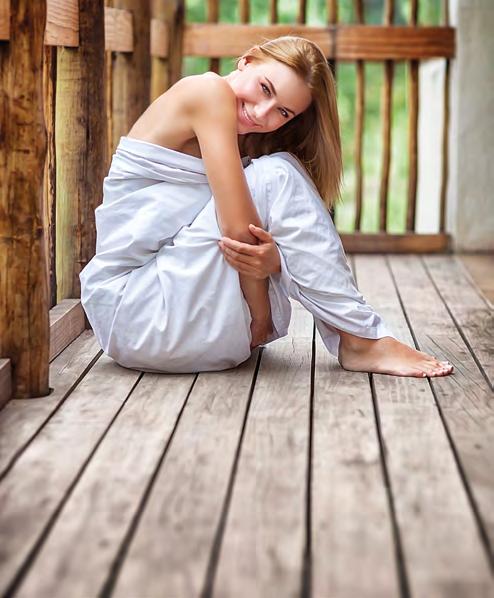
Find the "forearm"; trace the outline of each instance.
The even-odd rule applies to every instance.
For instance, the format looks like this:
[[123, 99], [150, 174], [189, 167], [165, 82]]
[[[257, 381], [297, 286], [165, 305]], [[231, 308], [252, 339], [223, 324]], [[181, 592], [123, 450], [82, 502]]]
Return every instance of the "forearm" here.
[[271, 313], [268, 292], [268, 279], [258, 280], [243, 275], [239, 275], [240, 285], [251, 314], [252, 320], [263, 320], [269, 318]]

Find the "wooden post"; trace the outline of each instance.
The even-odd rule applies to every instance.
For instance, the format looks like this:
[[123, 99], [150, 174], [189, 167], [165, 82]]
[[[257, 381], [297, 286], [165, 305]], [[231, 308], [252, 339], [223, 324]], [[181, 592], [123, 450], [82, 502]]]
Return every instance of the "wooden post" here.
[[184, 0], [170, 0], [168, 4], [170, 10], [169, 27], [169, 47], [168, 51], [169, 85], [171, 86], [181, 78], [183, 50], [184, 23], [185, 19], [185, 4]]
[[114, 0], [113, 7], [132, 11], [133, 19], [133, 53], [116, 52], [114, 56], [112, 77], [113, 81], [112, 89], [113, 97], [113, 149], [117, 146], [121, 136], [126, 135], [135, 122], [148, 106], [150, 102], [150, 86], [151, 68], [150, 45], [150, 11], [149, 0]]
[[42, 65], [43, 61], [43, 45], [46, 15], [46, 1], [10, 0], [10, 40], [0, 47], [0, 259], [0, 356], [11, 359], [13, 396], [19, 398], [48, 395], [49, 316], [46, 249], [42, 202], [43, 190], [43, 175], [47, 145], [43, 109]]
[[57, 204], [56, 215], [58, 300], [80, 297], [79, 273], [95, 253], [95, 228], [94, 211], [102, 199], [102, 184], [107, 168], [107, 147], [105, 101], [104, 8], [103, 0], [79, 0], [79, 48], [58, 48], [56, 105], [56, 188]]
[[[362, 154], [365, 108], [365, 66], [363, 60], [356, 60], [356, 92], [355, 111], [356, 115], [355, 142], [355, 176], [356, 180], [355, 199], [355, 217], [354, 226], [356, 232], [360, 231], [362, 214], [363, 180]], [[363, 25], [365, 20], [363, 0], [355, 0], [355, 7], [356, 19], [358, 23]]]
[[[154, 101], [158, 97], [165, 92], [168, 87], [168, 82], [166, 60], [162, 57], [156, 56], [152, 56], [151, 61], [151, 101]], [[163, 22], [166, 22], [166, 0], [151, 0], [151, 18], [158, 19]]]

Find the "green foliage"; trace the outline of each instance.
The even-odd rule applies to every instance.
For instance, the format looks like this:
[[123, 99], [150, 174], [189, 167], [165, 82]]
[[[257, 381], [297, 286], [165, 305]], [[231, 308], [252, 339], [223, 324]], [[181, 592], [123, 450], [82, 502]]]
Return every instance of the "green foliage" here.
[[[362, 223], [362, 232], [373, 232], [378, 230], [379, 190], [382, 155], [381, 90], [383, 79], [383, 63], [368, 62], [365, 66], [365, 106], [363, 152], [363, 175], [364, 181]], [[407, 64], [397, 63], [395, 67], [393, 90], [391, 171], [388, 198], [388, 232], [398, 233], [405, 230], [408, 160]], [[337, 88], [344, 163], [344, 186], [342, 200], [336, 208], [336, 222], [340, 232], [352, 232], [355, 210], [355, 167], [354, 163], [356, 71], [355, 63], [340, 63], [337, 67]], [[418, 23], [425, 26], [441, 24], [440, 0], [426, 0], [419, 3]], [[327, 0], [308, 0], [307, 25], [325, 25], [327, 21]], [[384, 0], [364, 0], [365, 24], [382, 24]], [[269, 6], [267, 0], [250, 0], [251, 24], [269, 24]], [[298, 6], [298, 0], [278, 0], [279, 23], [295, 23]], [[220, 22], [239, 23], [238, 0], [220, 0]], [[202, 0], [187, 0], [187, 12], [186, 17], [188, 22], [206, 22], [206, 3]], [[186, 57], [184, 61], [184, 76], [207, 71], [210, 63], [205, 58]], [[340, 23], [355, 23], [354, 0], [338, 0], [338, 18]], [[395, 25], [405, 25], [409, 22], [410, 0], [396, 0], [394, 19]], [[220, 71], [223, 76], [235, 68], [235, 57], [220, 59]]]

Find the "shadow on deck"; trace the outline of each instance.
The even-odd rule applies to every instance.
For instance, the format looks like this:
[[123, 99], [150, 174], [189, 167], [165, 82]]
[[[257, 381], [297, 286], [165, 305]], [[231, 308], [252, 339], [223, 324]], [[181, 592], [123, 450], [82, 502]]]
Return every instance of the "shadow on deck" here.
[[289, 336], [253, 353], [252, 357], [238, 368], [222, 372], [181, 375], [154, 375], [123, 369], [102, 354], [91, 332], [85, 331], [51, 364], [51, 396], [37, 400], [11, 400], [0, 413], [0, 556], [1, 594], [36, 597], [86, 598], [100, 596], [177, 598], [181, 596], [358, 598], [395, 596], [489, 597], [494, 590], [492, 578], [494, 535], [494, 396], [494, 323], [492, 307], [458, 259], [450, 256], [356, 256], [352, 259], [359, 288], [401, 339], [454, 364], [455, 375], [441, 379], [407, 379], [344, 371], [324, 349], [308, 312], [295, 305]]

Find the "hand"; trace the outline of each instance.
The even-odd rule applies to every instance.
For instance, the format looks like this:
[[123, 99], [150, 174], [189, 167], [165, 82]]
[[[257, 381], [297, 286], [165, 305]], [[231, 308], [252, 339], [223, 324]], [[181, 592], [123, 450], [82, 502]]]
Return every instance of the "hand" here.
[[236, 270], [241, 274], [257, 279], [262, 279], [266, 278], [270, 275], [281, 271], [281, 266], [279, 252], [277, 246], [270, 233], [250, 223], [249, 230], [259, 241], [259, 244], [255, 245], [240, 242], [224, 236], [219, 242], [219, 246], [227, 262]]
[[250, 328], [251, 332], [252, 339], [250, 347], [251, 350], [257, 346], [264, 343], [267, 339], [273, 332], [273, 326], [272, 322], [271, 315], [267, 319], [259, 320], [252, 320]]

